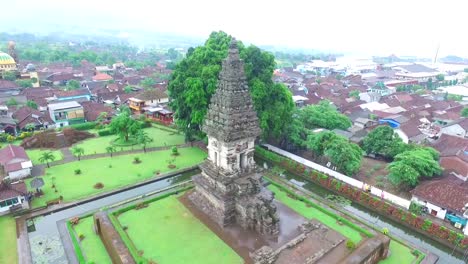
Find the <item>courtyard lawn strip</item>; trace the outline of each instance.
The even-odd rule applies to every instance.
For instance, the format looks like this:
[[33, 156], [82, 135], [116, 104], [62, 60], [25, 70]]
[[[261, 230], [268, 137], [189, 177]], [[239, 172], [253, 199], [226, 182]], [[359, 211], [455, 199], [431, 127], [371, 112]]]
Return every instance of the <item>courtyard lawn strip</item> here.
[[275, 198], [295, 211], [308, 219], [315, 219], [324, 224], [330, 228], [338, 232], [355, 243], [358, 244], [362, 239], [361, 233], [353, 228], [343, 223], [339, 224], [336, 218], [333, 217], [314, 207], [309, 207], [302, 201], [289, 197], [288, 194], [276, 186], [272, 184], [268, 185], [268, 189], [275, 193]]
[[93, 221], [93, 216], [88, 216], [90, 217], [81, 218], [78, 224], [73, 227], [74, 233], [75, 237], [79, 242], [79, 236], [84, 234], [84, 239], [78, 243], [83, 253], [86, 263], [112, 264], [112, 261], [109, 256], [99, 236], [94, 232]]
[[[147, 144], [146, 148], [169, 146], [184, 144], [185, 140], [184, 135], [175, 131], [172, 133], [170, 128], [166, 129], [160, 129], [156, 127], [145, 128], [144, 130], [153, 141], [153, 142]], [[106, 148], [111, 145], [114, 141], [118, 139], [118, 136], [114, 135], [107, 136], [100, 136], [93, 138], [87, 139], [75, 145], [75, 146], [83, 148], [84, 152], [84, 155], [91, 155], [96, 154], [107, 153]], [[115, 146], [117, 152], [121, 151], [143, 149], [142, 145], [137, 144], [129, 146]]]
[[26, 152], [28, 156], [31, 160], [33, 164], [33, 165], [44, 164], [38, 160], [40, 158], [42, 153], [50, 151], [54, 155], [55, 159], [54, 161], [58, 161], [63, 159], [63, 155], [61, 151], [59, 150], [38, 149], [37, 149], [27, 149]]
[[390, 256], [386, 259], [379, 262], [379, 264], [396, 264], [411, 263], [415, 263], [413, 262], [417, 257], [418, 256], [414, 256], [411, 252], [411, 249], [404, 245], [394, 240], [391, 240], [390, 245]]
[[[160, 174], [193, 166], [198, 164], [206, 158], [207, 154], [198, 148], [179, 148], [180, 155], [175, 157], [171, 155], [171, 150], [157, 151], [151, 152], [108, 157], [77, 161], [51, 167], [45, 169], [45, 176], [42, 177], [45, 183], [42, 189], [44, 193], [41, 197], [33, 199], [32, 203], [33, 207], [44, 206], [49, 201], [63, 197], [63, 202], [68, 202], [88, 197], [143, 181], [153, 177], [157, 177], [156, 172], [160, 172]], [[168, 169], [168, 163], [171, 159], [176, 168], [172, 169]], [[99, 189], [93, 188], [96, 183], [103, 183], [103, 188]], [[135, 156], [140, 159], [142, 163], [136, 164], [133, 163]], [[31, 179], [27, 179], [25, 184], [30, 188]], [[77, 169], [81, 170], [81, 174], [77, 175], [74, 173]], [[51, 186], [55, 185], [57, 192]]]
[[127, 227], [126, 233], [138, 250], [143, 253], [145, 259], [154, 261], [158, 263], [176, 263], [211, 264], [224, 263], [228, 264], [243, 263], [243, 259], [238, 255], [214, 233], [194, 216], [191, 213], [183, 204], [179, 202], [176, 195], [173, 195], [155, 202], [150, 203], [148, 207], [143, 209], [127, 211], [118, 216], [118, 220], [122, 226]]
[[17, 248], [16, 225], [15, 219], [11, 216], [0, 216], [0, 264], [11, 264], [18, 263]]

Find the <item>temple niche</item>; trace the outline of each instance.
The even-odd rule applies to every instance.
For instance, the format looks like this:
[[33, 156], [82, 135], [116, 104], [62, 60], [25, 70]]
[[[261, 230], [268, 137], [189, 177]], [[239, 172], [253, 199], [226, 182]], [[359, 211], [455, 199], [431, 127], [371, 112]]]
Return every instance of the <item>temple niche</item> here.
[[200, 166], [202, 173], [194, 178], [195, 190], [189, 197], [195, 205], [219, 225], [225, 227], [237, 223], [243, 228], [256, 230], [259, 234], [277, 235], [279, 231], [279, 220], [273, 194], [262, 186], [261, 177], [256, 171], [256, 165], [254, 159], [254, 152], [255, 140], [261, 133], [256, 112], [255, 112], [244, 72], [244, 64], [240, 58], [236, 40], [234, 38], [230, 45], [228, 57], [223, 61], [216, 92], [212, 97], [208, 112], [202, 130], [208, 135], [208, 159]]

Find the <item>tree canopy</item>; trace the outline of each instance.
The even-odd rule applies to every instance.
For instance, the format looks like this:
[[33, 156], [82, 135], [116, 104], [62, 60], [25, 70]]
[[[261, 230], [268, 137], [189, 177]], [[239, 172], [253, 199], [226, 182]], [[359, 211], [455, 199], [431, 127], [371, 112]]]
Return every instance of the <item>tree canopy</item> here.
[[317, 155], [324, 155], [328, 157], [333, 164], [340, 171], [348, 175], [353, 175], [358, 171], [361, 165], [362, 157], [362, 151], [358, 145], [350, 142], [345, 138], [330, 131], [325, 131], [318, 133], [313, 133], [309, 135], [306, 144], [308, 149], [312, 150]]
[[468, 117], [468, 107], [464, 107], [461, 111], [461, 116], [466, 117]]
[[[176, 66], [170, 81], [168, 88], [171, 99], [171, 105], [175, 113], [178, 126], [183, 130], [189, 139], [195, 134], [200, 134], [200, 129], [207, 111], [210, 100], [215, 91], [222, 61], [227, 55], [229, 45], [232, 37], [223, 32], [213, 32], [203, 46], [188, 49], [186, 58], [180, 61]], [[242, 43], [238, 42], [240, 55], [244, 62], [244, 68], [254, 105], [257, 112], [264, 137], [279, 137], [284, 131], [286, 126], [284, 121], [290, 119], [294, 106], [291, 93], [284, 85], [272, 83], [272, 74], [275, 67], [274, 56], [254, 46], [245, 47]]]
[[389, 174], [389, 179], [393, 184], [398, 185], [403, 184], [412, 187], [416, 186], [418, 184], [421, 177], [427, 177], [429, 178], [440, 174], [442, 170], [438, 161], [439, 157], [439, 153], [431, 147], [419, 147], [396, 155], [394, 161], [388, 166]]
[[130, 136], [132, 136], [136, 134], [141, 127], [137, 120], [136, 120], [131, 117], [130, 110], [128, 107], [123, 107], [122, 109], [121, 107], [121, 112], [118, 116], [114, 117], [109, 125], [110, 130], [118, 135], [120, 139], [126, 141], [124, 142], [128, 142]]
[[332, 105], [328, 100], [321, 100], [318, 104], [306, 106], [300, 109], [299, 113], [299, 117], [302, 121], [304, 126], [309, 129], [320, 128], [331, 129], [342, 129], [344, 130], [350, 127], [352, 124], [348, 117], [338, 112]]
[[378, 154], [388, 158], [392, 158], [398, 154], [406, 150], [405, 145], [400, 137], [394, 131], [391, 127], [387, 126], [379, 126], [373, 130], [363, 139], [362, 144], [362, 148], [366, 153], [371, 154]]
[[31, 100], [29, 100], [26, 102], [26, 106], [27, 106], [34, 109], [38, 109], [38, 106], [36, 102]]

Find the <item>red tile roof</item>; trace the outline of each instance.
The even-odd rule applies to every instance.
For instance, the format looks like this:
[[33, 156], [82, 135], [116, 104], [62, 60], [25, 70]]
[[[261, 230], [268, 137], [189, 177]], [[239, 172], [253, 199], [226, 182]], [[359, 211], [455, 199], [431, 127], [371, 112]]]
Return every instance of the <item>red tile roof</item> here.
[[4, 185], [0, 184], [0, 201], [9, 199], [20, 196], [24, 196], [27, 192], [27, 188], [25, 183], [24, 182], [21, 182], [17, 183], [11, 184], [7, 187]]
[[112, 108], [101, 103], [94, 102], [90, 101], [85, 101], [87, 102], [82, 102], [81, 105], [83, 106], [85, 117], [87, 121], [95, 121], [102, 112], [104, 112], [108, 113], [109, 118], [112, 114], [113, 110]]
[[25, 151], [22, 147], [9, 144], [9, 145], [0, 150], [0, 163], [4, 168], [5, 172], [9, 173], [10, 172], [20, 170], [22, 169], [21, 163], [30, 160]]
[[101, 73], [99, 72], [94, 76], [91, 78], [95, 81], [105, 81], [114, 79], [109, 75], [105, 73]]
[[437, 141], [435, 141], [432, 145], [432, 147], [439, 151], [441, 157], [454, 156], [458, 154], [459, 152], [464, 150], [468, 148], [468, 139], [463, 138], [455, 136], [448, 135], [446, 134], [442, 134]]
[[22, 129], [29, 123], [33, 123], [37, 125], [40, 125], [46, 122], [50, 123], [49, 124], [53, 123], [53, 122], [48, 114], [49, 113], [43, 113], [35, 109], [25, 106], [20, 108], [13, 113], [12, 117], [17, 120], [17, 125], [18, 125], [20, 129]]
[[459, 213], [463, 213], [463, 208], [468, 201], [468, 183], [463, 181], [452, 175], [449, 175], [435, 180], [425, 181], [418, 185], [411, 193], [421, 199], [429, 202], [439, 206], [443, 208], [453, 210]]

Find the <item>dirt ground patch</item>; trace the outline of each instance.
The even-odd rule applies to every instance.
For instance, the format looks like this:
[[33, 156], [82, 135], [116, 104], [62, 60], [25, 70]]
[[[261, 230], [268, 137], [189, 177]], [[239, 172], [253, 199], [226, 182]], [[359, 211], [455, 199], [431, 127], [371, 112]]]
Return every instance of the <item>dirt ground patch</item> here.
[[378, 160], [366, 157], [363, 157], [361, 167], [358, 173], [355, 177], [357, 179], [364, 182], [393, 194], [409, 199], [411, 198], [411, 194], [405, 190], [400, 190], [392, 184], [390, 182], [388, 179], [388, 172], [386, 168], [389, 163], [382, 160]]

